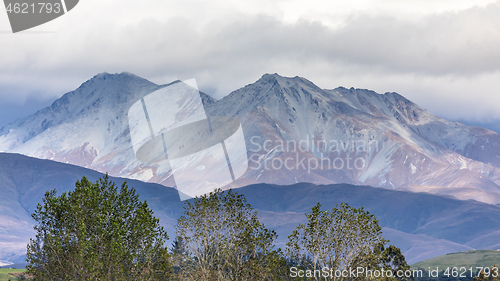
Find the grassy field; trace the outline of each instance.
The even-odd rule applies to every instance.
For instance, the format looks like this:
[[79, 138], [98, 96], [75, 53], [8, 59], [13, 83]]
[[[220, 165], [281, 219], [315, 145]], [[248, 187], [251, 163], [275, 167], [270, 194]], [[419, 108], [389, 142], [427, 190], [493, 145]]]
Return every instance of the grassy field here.
[[0, 269], [0, 281], [6, 281], [10, 280], [14, 281], [15, 280], [19, 280], [14, 276], [10, 274], [17, 274], [22, 273], [26, 270], [23, 269]]
[[474, 250], [465, 252], [448, 254], [417, 263], [410, 266], [413, 268], [418, 268], [418, 267], [426, 269], [429, 267], [435, 268], [436, 267], [444, 268], [449, 267], [490, 267], [494, 265], [500, 266], [500, 251], [496, 250]]
[[[438, 281], [442, 280], [451, 281], [466, 281], [473, 280], [472, 276], [476, 276], [479, 272], [479, 268], [483, 268], [487, 267], [489, 272], [493, 265], [500, 266], [500, 250], [474, 250], [465, 252], [448, 254], [424, 261], [411, 265], [412, 270], [423, 269], [424, 271], [422, 278], [415, 278], [419, 281]], [[430, 276], [428, 271], [429, 267], [432, 271], [437, 270], [434, 276]], [[455, 269], [455, 275], [453, 275], [453, 269]]]

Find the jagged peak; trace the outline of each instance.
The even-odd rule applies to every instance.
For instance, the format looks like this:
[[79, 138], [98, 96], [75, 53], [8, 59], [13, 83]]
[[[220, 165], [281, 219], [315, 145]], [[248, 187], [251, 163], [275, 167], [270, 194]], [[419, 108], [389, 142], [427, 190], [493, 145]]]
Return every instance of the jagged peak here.
[[395, 100], [398, 101], [403, 101], [407, 103], [413, 103], [408, 99], [400, 94], [396, 92], [388, 92], [384, 93], [384, 96], [391, 97]]
[[376, 95], [380, 96], [383, 94], [380, 94], [374, 91], [374, 90], [358, 88], [351, 87], [349, 88], [342, 86], [338, 86], [338, 87], [331, 90], [330, 89], [326, 89], [327, 91], [332, 92], [339, 92], [343, 94], [357, 94], [372, 95]]
[[127, 103], [137, 95], [141, 95], [158, 87], [155, 83], [134, 74], [128, 72], [124, 72], [111, 74], [107, 72], [102, 72], [94, 76], [82, 84], [76, 89], [65, 94], [61, 97], [53, 102], [50, 106], [40, 110], [43, 111], [51, 111], [57, 114], [61, 112], [76, 114], [97, 105], [105, 103], [109, 106], [113, 106], [118, 104]]
[[278, 85], [280, 80], [284, 78], [276, 73], [274, 74], [269, 74], [267, 73], [263, 75], [257, 81], [246, 86], [259, 85], [275, 84]]
[[101, 72], [92, 77], [90, 80], [94, 79], [98, 79], [117, 78], [134, 78], [145, 79], [139, 76], [132, 73], [128, 72], [115, 73]]
[[124, 89], [142, 88], [146, 87], [149, 88], [153, 88], [158, 87], [158, 85], [148, 80], [137, 75], [133, 74], [129, 72], [124, 72], [111, 74], [107, 72], [104, 72], [97, 74], [83, 83], [75, 90], [67, 93], [60, 98], [63, 99], [67, 99], [73, 96], [79, 96], [83, 94], [92, 94], [94, 90], [99, 89], [116, 89], [112, 91], [104, 91], [107, 93], [125, 93]]
[[258, 85], [259, 86], [261, 85], [272, 84], [277, 86], [283, 90], [290, 88], [294, 88], [298, 87], [306, 90], [307, 91], [312, 91], [322, 93], [324, 90], [320, 88], [308, 79], [299, 76], [291, 77], [282, 76], [276, 73], [272, 74], [266, 73], [258, 80], [254, 83], [246, 86]]
[[261, 77], [261, 79], [265, 79], [274, 78], [283, 77], [277, 73], [271, 74], [273, 73], [264, 73]]
[[97, 74], [82, 84], [80, 87], [83, 86], [96, 83], [102, 83], [102, 81], [106, 81], [106, 83], [112, 82], [116, 82], [123, 83], [124, 81], [131, 82], [135, 82], [151, 84], [157, 85], [152, 82], [146, 79], [134, 74], [129, 72], [114, 73], [112, 74], [107, 72], [103, 72], [98, 74]]

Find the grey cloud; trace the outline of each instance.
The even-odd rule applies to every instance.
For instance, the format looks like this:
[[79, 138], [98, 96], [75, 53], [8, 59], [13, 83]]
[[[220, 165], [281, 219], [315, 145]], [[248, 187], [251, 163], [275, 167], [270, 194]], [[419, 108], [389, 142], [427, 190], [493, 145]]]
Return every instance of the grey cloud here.
[[[339, 85], [370, 88], [380, 91], [396, 91], [426, 105], [432, 105], [434, 100], [446, 100], [452, 95], [458, 105], [453, 108], [445, 106], [433, 106], [436, 113], [451, 116], [470, 101], [467, 96], [477, 83], [483, 83], [480, 89], [494, 89], [497, 75], [488, 75], [500, 72], [500, 1], [482, 8], [474, 8], [454, 13], [450, 12], [424, 17], [417, 21], [406, 21], [386, 16], [353, 15], [341, 27], [331, 28], [316, 22], [302, 20], [289, 25], [269, 16], [242, 16], [236, 21], [221, 18], [203, 26], [182, 17], [166, 19], [165, 21], [147, 20], [124, 26], [109, 21], [103, 22], [88, 22], [86, 28], [80, 27], [73, 32], [68, 27], [56, 34], [19, 37], [13, 40], [13, 44], [0, 46], [0, 51], [12, 55], [0, 58], [0, 83], [13, 88], [24, 80], [34, 88], [45, 87], [47, 95], [72, 89], [96, 73], [104, 71], [117, 72], [128, 71], [161, 83], [167, 83], [161, 77], [175, 76], [181, 79], [196, 78], [200, 86], [218, 97], [257, 79], [266, 72], [303, 76], [329, 89]], [[462, 81], [463, 90], [454, 85], [453, 78]], [[470, 116], [486, 111], [478, 105]], [[482, 93], [486, 99], [496, 99], [491, 93]], [[490, 102], [483, 105], [493, 110], [496, 106]], [[77, 26], [78, 19], [74, 19], [73, 25]]]
[[285, 24], [271, 17], [259, 16], [248, 16], [236, 22], [226, 22], [222, 19], [200, 28], [188, 20], [177, 18], [159, 22], [155, 20], [145, 20], [134, 26], [92, 26], [83, 34], [78, 33], [57, 38], [57, 47], [46, 43], [41, 52], [29, 47], [24, 60], [30, 60], [39, 65], [50, 64], [59, 69], [81, 68], [94, 69], [98, 66], [102, 68], [137, 68], [150, 72], [154, 70], [168, 70], [176, 72], [195, 72], [223, 68], [233, 68], [232, 64], [249, 68], [261, 68], [270, 61], [291, 60], [306, 63], [316, 60], [326, 60], [332, 63], [338, 62], [369, 67], [378, 66], [388, 71], [444, 75], [448, 74], [469, 75], [500, 70], [500, 1], [483, 8], [474, 8], [454, 13], [445, 13], [426, 17], [417, 22], [405, 21], [385, 16], [356, 15], [347, 20], [342, 28], [332, 29], [315, 22], [301, 21], [294, 24]]
[[358, 16], [351, 20], [343, 29], [338, 31], [335, 36], [339, 43], [334, 46], [335, 53], [344, 55], [345, 60], [362, 64], [378, 64], [394, 71], [414, 72], [439, 75], [448, 74], [468, 75], [499, 70], [500, 51], [500, 1], [483, 8], [474, 8], [454, 13], [446, 13], [427, 17], [418, 22], [404, 22], [386, 17], [378, 18]]

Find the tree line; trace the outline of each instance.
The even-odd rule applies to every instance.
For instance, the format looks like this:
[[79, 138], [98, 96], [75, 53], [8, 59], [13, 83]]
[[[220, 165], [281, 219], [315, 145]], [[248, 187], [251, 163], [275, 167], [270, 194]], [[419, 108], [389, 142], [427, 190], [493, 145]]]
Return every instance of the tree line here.
[[[231, 190], [225, 191], [218, 190], [185, 202], [183, 214], [177, 221], [175, 236], [171, 245], [167, 244], [169, 237], [146, 202], [140, 200], [136, 190], [125, 183], [119, 187], [106, 176], [93, 183], [84, 177], [76, 182], [74, 191], [65, 192], [58, 196], [55, 190], [47, 192], [33, 213], [36, 235], [27, 246], [27, 276], [33, 280], [251, 280], [411, 280], [397, 273], [410, 270], [400, 250], [383, 238], [381, 228], [375, 216], [362, 208], [354, 208], [346, 204], [338, 205], [331, 210], [323, 210], [318, 202], [306, 215], [306, 223], [298, 225], [288, 238], [285, 249], [275, 248], [276, 232], [265, 227], [243, 195]], [[353, 274], [353, 269], [363, 270], [364, 274]]]

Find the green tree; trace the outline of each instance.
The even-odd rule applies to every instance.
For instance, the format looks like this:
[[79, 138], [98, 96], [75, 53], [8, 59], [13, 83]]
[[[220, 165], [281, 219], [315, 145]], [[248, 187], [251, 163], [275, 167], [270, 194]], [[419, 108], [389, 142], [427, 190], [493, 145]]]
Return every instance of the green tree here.
[[218, 191], [196, 198], [191, 202], [187, 201], [184, 207], [184, 212], [177, 224], [177, 241], [174, 245], [176, 250], [176, 263], [179, 267], [179, 275], [181, 280], [280, 280], [276, 276], [283, 268], [283, 258], [278, 251], [273, 251], [273, 242], [277, 236], [275, 232], [266, 228], [258, 219], [256, 214], [246, 200], [244, 196], [230, 190], [226, 192]]
[[164, 280], [169, 276], [171, 268], [168, 251], [165, 244], [168, 237], [146, 202], [141, 202], [134, 188], [129, 188], [124, 182], [120, 189], [105, 176], [94, 183], [84, 177], [76, 183], [75, 190], [56, 196], [55, 190], [46, 193], [42, 203], [38, 205], [32, 216], [36, 222], [36, 238], [31, 240], [27, 248], [27, 273], [37, 280]]
[[[288, 258], [295, 262], [297, 268], [312, 272], [328, 268], [332, 272], [353, 269], [360, 267], [368, 269], [377, 269], [381, 267], [392, 270], [396, 269], [407, 268], [406, 262], [398, 254], [394, 246], [384, 249], [384, 245], [389, 241], [383, 239], [381, 229], [375, 216], [361, 208], [357, 209], [343, 203], [330, 211], [321, 210], [321, 204], [319, 203], [312, 208], [311, 212], [306, 214], [307, 223], [298, 225], [297, 229], [289, 237], [286, 250]], [[331, 275], [318, 275], [311, 275], [310, 280], [334, 280]], [[353, 280], [352, 276], [346, 278], [340, 277], [335, 280]], [[358, 280], [367, 280], [366, 276], [359, 276]]]
[[478, 275], [473, 278], [473, 280], [482, 281], [496, 281], [500, 280], [500, 272], [499, 268], [495, 265], [491, 266], [493, 267], [481, 271]]
[[[399, 280], [397, 281], [413, 280], [413, 277], [407, 278], [403, 273], [409, 272], [411, 268], [407, 263], [405, 258], [400, 249], [390, 244], [387, 248], [384, 244], [380, 244], [375, 250], [373, 257], [373, 263], [368, 267], [373, 268], [382, 269], [392, 272], [392, 278], [380, 278], [380, 280]], [[400, 273], [401, 277], [398, 277], [398, 272]]]

